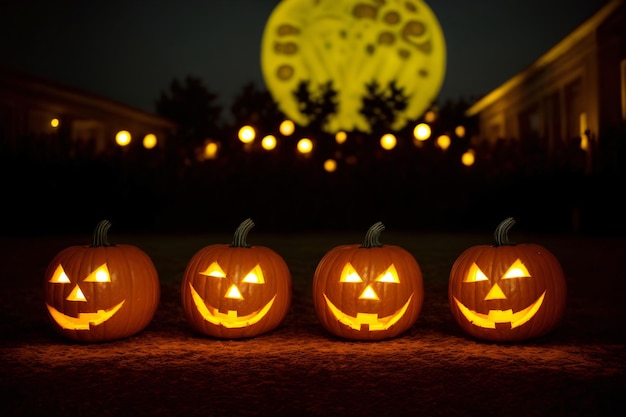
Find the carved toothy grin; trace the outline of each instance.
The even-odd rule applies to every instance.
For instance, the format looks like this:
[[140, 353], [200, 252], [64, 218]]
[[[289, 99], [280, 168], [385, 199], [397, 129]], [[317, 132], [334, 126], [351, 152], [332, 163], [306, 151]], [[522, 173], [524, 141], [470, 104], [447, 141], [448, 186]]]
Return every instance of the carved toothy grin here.
[[204, 319], [212, 324], [229, 328], [240, 328], [252, 325], [260, 321], [268, 312], [271, 308], [276, 297], [276, 295], [262, 308], [250, 314], [243, 316], [238, 316], [237, 310], [230, 310], [226, 313], [222, 313], [216, 308], [206, 304], [202, 298], [193, 287], [190, 282], [189, 286], [194, 303], [197, 309]]
[[479, 313], [468, 308], [454, 296], [454, 301], [461, 312], [470, 323], [483, 328], [495, 329], [497, 323], [510, 323], [512, 329], [520, 326], [526, 323], [535, 315], [542, 305], [546, 292], [544, 291], [542, 295], [534, 302], [526, 308], [515, 313], [511, 309], [505, 310], [490, 310], [487, 314]]
[[356, 317], [344, 313], [330, 301], [324, 293], [325, 300], [328, 307], [336, 319], [343, 324], [355, 330], [361, 330], [364, 326], [368, 326], [369, 331], [381, 331], [386, 330], [398, 322], [407, 310], [413, 296], [412, 294], [406, 303], [398, 310], [393, 314], [382, 318], [378, 318], [378, 314], [374, 313], [357, 313]]
[[111, 308], [106, 310], [99, 310], [94, 313], [79, 313], [77, 317], [68, 316], [60, 312], [53, 307], [46, 303], [49, 313], [59, 326], [65, 329], [72, 330], [89, 330], [91, 325], [96, 326], [101, 324], [108, 320], [121, 308], [125, 301], [123, 301]]

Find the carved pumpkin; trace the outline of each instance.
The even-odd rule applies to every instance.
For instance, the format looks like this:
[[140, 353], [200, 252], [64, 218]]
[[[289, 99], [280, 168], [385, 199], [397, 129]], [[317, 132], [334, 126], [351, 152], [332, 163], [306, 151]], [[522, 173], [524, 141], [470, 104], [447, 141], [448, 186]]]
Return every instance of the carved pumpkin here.
[[248, 232], [255, 224], [247, 218], [237, 229], [231, 244], [216, 244], [207, 246], [199, 250], [188, 263], [183, 276], [181, 289], [182, 303], [186, 317], [193, 328], [200, 333], [219, 338], [230, 339], [253, 337], [271, 331], [282, 322], [290, 307], [292, 295], [292, 284], [290, 272], [283, 258], [270, 248], [262, 246], [252, 246], [246, 243]]
[[566, 284], [563, 271], [557, 258], [545, 248], [537, 244], [510, 244], [508, 237], [508, 232], [515, 222], [513, 218], [507, 218], [496, 228], [494, 245], [480, 245], [467, 248], [454, 262], [449, 279], [449, 302], [453, 317], [463, 330], [474, 337], [491, 341], [520, 341], [541, 336], [551, 331], [563, 317], [566, 301]]
[[415, 322], [421, 310], [424, 295], [421, 269], [413, 256], [406, 250], [398, 246], [381, 244], [379, 238], [384, 226], [380, 221], [368, 230], [363, 244], [342, 245], [334, 248], [325, 254], [317, 266], [313, 281], [313, 298], [316, 314], [323, 327], [331, 333], [339, 337], [357, 340], [377, 340], [395, 337], [410, 328]]
[[77, 341], [88, 342], [110, 341], [134, 335], [142, 330], [151, 322], [159, 302], [160, 290], [158, 275], [155, 267], [148, 255], [136, 246], [128, 245], [113, 245], [108, 242], [107, 232], [111, 225], [110, 221], [102, 220], [95, 229], [92, 245], [68, 247], [57, 254], [46, 269], [44, 287], [45, 303], [53, 327], [64, 336]]

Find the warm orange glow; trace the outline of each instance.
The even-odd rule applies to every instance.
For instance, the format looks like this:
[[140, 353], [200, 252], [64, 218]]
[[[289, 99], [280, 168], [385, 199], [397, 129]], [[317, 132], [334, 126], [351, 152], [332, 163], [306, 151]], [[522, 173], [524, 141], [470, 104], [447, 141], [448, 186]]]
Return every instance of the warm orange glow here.
[[346, 164], [354, 166], [355, 165], [358, 163], [358, 157], [355, 155], [350, 155], [345, 158], [345, 160]]
[[232, 284], [225, 294], [225, 298], [235, 299], [239, 300], [243, 300], [244, 299], [241, 293], [236, 285]]
[[60, 123], [59, 119], [55, 118], [52, 118], [50, 122], [51, 127], [56, 128], [60, 125]]
[[464, 126], [460, 125], [455, 128], [455, 133], [457, 137], [462, 138], [465, 136], [466, 132], [466, 130]]
[[121, 130], [116, 134], [115, 139], [116, 143], [120, 146], [126, 146], [130, 143], [132, 138], [130, 132], [129, 132], [125, 130]]
[[468, 167], [473, 165], [475, 161], [475, 158], [474, 151], [471, 149], [462, 154], [461, 161], [464, 166], [468, 166]]
[[347, 133], [344, 131], [337, 131], [335, 135], [335, 140], [337, 144], [341, 144], [345, 142], [347, 139]]
[[295, 130], [295, 126], [293, 121], [289, 120], [285, 120], [280, 124], [279, 129], [280, 133], [285, 136], [289, 136], [293, 134]]
[[[123, 301], [113, 307], [105, 310], [101, 309], [96, 312], [86, 313], [88, 312], [79, 313], [77, 317], [65, 315], [50, 305], [45, 303], [51, 316], [59, 326], [66, 329], [77, 330], [89, 330], [91, 326], [99, 325], [111, 318], [122, 306], [125, 301]], [[111, 282], [110, 274], [107, 265], [103, 264], [84, 279], [85, 282], [96, 283], [102, 283]], [[49, 282], [53, 284], [67, 284], [71, 282], [61, 265], [58, 265]], [[66, 298], [69, 301], [85, 303], [87, 299], [78, 284], [75, 284], [72, 290]]]
[[436, 119], [436, 114], [434, 111], [430, 110], [425, 114], [424, 119], [427, 123], [433, 123]]
[[105, 310], [101, 309], [96, 312], [90, 313], [78, 313], [78, 317], [69, 316], [62, 313], [50, 305], [46, 303], [46, 306], [51, 316], [60, 327], [71, 330], [90, 330], [91, 326], [96, 326], [105, 322], [115, 315], [123, 305], [125, 300], [109, 309]]
[[268, 135], [263, 138], [261, 143], [262, 147], [266, 150], [271, 150], [275, 149], [277, 145], [277, 141], [275, 136], [271, 135]]
[[455, 297], [454, 300], [459, 310], [465, 317], [469, 321], [474, 325], [479, 327], [486, 328], [495, 329], [497, 323], [509, 323], [512, 329], [518, 327], [526, 323], [536, 315], [543, 303], [546, 294], [545, 290], [540, 297], [530, 305], [524, 309], [514, 313], [511, 309], [503, 310], [489, 310], [488, 314], [479, 313], [468, 308]]
[[256, 134], [255, 129], [251, 126], [247, 125], [240, 128], [238, 133], [238, 137], [241, 142], [245, 143], [249, 143], [253, 142], [256, 136]]
[[[260, 309], [250, 314], [239, 316], [236, 310], [230, 310], [226, 312], [221, 312], [216, 308], [206, 304], [190, 282], [189, 287], [194, 304], [203, 318], [210, 323], [232, 329], [247, 327], [251, 326], [257, 323], [267, 315], [271, 308], [277, 296], [275, 296], [265, 305]], [[242, 299], [241, 293], [236, 286], [232, 285], [225, 296], [225, 298], [236, 299]]]
[[[381, 317], [375, 312], [357, 312], [356, 315], [347, 313], [343, 311], [329, 299], [327, 295], [323, 294], [329, 311], [338, 321], [352, 329], [361, 330], [367, 325], [368, 331], [383, 331], [390, 328], [401, 319], [408, 309], [414, 296], [410, 295], [408, 299], [401, 308], [390, 315]], [[352, 286], [364, 283], [364, 279], [359, 274], [351, 263], [349, 262], [344, 265], [338, 281], [343, 284]], [[375, 282], [395, 285], [400, 283], [400, 278], [397, 269], [393, 263], [386, 270], [381, 273], [375, 278]], [[359, 300], [379, 301], [381, 300], [371, 282], [364, 287], [359, 296]]]
[[429, 125], [425, 123], [421, 123], [417, 125], [416, 125], [413, 132], [415, 139], [419, 140], [420, 141], [424, 141], [428, 139], [430, 137], [431, 133], [431, 129]]
[[451, 138], [447, 135], [444, 134], [439, 136], [436, 142], [438, 147], [439, 146], [444, 151], [448, 149], [451, 143]]
[[582, 136], [581, 138], [580, 145], [580, 149], [586, 151], [589, 149], [589, 141], [587, 136]]
[[336, 171], [337, 167], [337, 162], [333, 159], [329, 159], [325, 161], [323, 166], [325, 171], [329, 172], [333, 172]]
[[216, 158], [218, 153], [219, 147], [218, 143], [217, 143], [213, 141], [209, 141], [205, 146], [204, 149], [204, 157], [207, 159], [214, 159]]
[[580, 143], [580, 148], [585, 151], [589, 150], [589, 138], [587, 133], [588, 125], [588, 120], [586, 112], [582, 112], [579, 116], [579, 125], [581, 142]]
[[[356, 316], [352, 316], [345, 313], [330, 301], [328, 297], [324, 293], [324, 297], [329, 310], [338, 321], [347, 326], [355, 330], [362, 330], [366, 324], [369, 331], [383, 331], [389, 329], [399, 321], [403, 317], [409, 306], [414, 295], [411, 295], [406, 303], [398, 310], [390, 316], [383, 317], [379, 317], [377, 313], [363, 313], [359, 312]], [[369, 294], [365, 294], [362, 298], [377, 299]]]
[[143, 145], [145, 149], [153, 149], [157, 144], [157, 136], [151, 133], [146, 135], [145, 135], [143, 139]]
[[379, 296], [376, 293], [371, 286], [372, 285], [368, 285], [359, 297], [359, 299], [378, 300], [380, 300]]
[[380, 140], [381, 147], [382, 147], [386, 150], [390, 150], [396, 147], [397, 141], [396, 137], [392, 134], [391, 133], [387, 133], [382, 136]]
[[303, 154], [307, 154], [311, 152], [313, 148], [313, 143], [310, 139], [306, 138], [303, 138], [298, 141], [297, 146], [298, 151]]

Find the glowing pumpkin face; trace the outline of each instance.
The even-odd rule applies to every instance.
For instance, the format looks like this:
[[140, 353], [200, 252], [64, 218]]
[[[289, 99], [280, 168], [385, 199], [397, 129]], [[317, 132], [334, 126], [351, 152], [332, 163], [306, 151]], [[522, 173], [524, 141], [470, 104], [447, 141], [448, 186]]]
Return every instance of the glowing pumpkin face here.
[[266, 23], [261, 47], [261, 66], [266, 85], [283, 112], [298, 124], [306, 125], [308, 120], [294, 94], [302, 82], [309, 82], [309, 95], [317, 100], [323, 93], [320, 87], [330, 83], [337, 94], [337, 112], [331, 116], [325, 129], [329, 132], [360, 130], [369, 133], [370, 127], [368, 121], [361, 111], [368, 84], [377, 83], [390, 97], [392, 83], [408, 97], [407, 107], [397, 112], [397, 118], [391, 128], [395, 130], [402, 128], [407, 121], [417, 119], [435, 100], [444, 79], [446, 62], [445, 40], [438, 20], [427, 4], [420, 0], [291, 0], [279, 2]]
[[291, 275], [285, 262], [277, 253], [267, 247], [257, 246], [250, 246], [245, 242], [248, 231], [255, 225], [249, 218], [238, 227], [232, 245], [210, 245], [197, 252], [188, 263], [183, 278], [181, 290], [182, 302], [187, 319], [196, 331], [219, 338], [242, 338], [255, 336], [270, 331], [279, 325], [287, 314], [291, 301]]
[[553, 329], [563, 315], [566, 298], [566, 286], [562, 269], [556, 257], [540, 245], [532, 244], [524, 244], [512, 245], [508, 243], [507, 231], [514, 223], [514, 219], [508, 218], [497, 227], [495, 246], [480, 245], [467, 249], [456, 260], [451, 271], [449, 283], [449, 301], [454, 318], [465, 331], [478, 338], [495, 341], [519, 341], [543, 335]]
[[378, 340], [397, 336], [412, 326], [419, 315], [423, 301], [423, 286], [421, 270], [412, 255], [400, 247], [391, 245], [381, 245], [377, 238], [384, 227], [381, 223], [376, 223], [368, 232], [363, 245], [345, 245], [334, 248], [325, 255], [316, 268], [313, 284], [313, 296], [316, 313], [319, 320], [328, 331], [339, 337], [358, 340]]
[[143, 251], [133, 245], [109, 245], [106, 234], [111, 224], [105, 220], [98, 225], [94, 234], [94, 243], [90, 246], [76, 246], [67, 248], [60, 252], [50, 263], [45, 274], [45, 304], [54, 328], [66, 337], [79, 341], [92, 342], [109, 341], [130, 336], [144, 329], [152, 319], [159, 301], [160, 291], [158, 276], [153, 263]]

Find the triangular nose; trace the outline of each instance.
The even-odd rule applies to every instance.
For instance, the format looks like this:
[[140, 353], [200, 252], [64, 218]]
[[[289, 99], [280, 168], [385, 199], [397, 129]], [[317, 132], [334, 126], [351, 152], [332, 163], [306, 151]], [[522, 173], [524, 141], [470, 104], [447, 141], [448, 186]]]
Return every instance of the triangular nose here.
[[372, 288], [369, 284], [359, 297], [359, 299], [360, 299], [380, 300], [376, 293]]
[[75, 286], [72, 291], [68, 296], [66, 299], [69, 301], [86, 301], [86, 299], [82, 291], [77, 284]]
[[244, 298], [243, 297], [235, 284], [232, 284], [230, 288], [228, 289], [226, 293], [225, 298], [238, 299], [240, 300]]
[[499, 284], [494, 284], [494, 285], [490, 290], [484, 299], [485, 300], [502, 299], [506, 299], [507, 297], [506, 296], [498, 285]]

